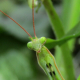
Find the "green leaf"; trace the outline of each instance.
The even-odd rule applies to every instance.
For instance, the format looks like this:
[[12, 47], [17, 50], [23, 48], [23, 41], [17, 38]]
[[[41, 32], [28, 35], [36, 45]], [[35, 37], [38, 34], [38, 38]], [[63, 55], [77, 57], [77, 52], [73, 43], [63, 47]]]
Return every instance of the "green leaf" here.
[[37, 9], [36, 8], [36, 12], [37, 14], [41, 6], [41, 3], [39, 3]]
[[[62, 22], [64, 26], [63, 27], [65, 31], [65, 33], [66, 33], [74, 27], [79, 20], [80, 18], [79, 19], [80, 13], [80, 9], [79, 11], [80, 7], [80, 0], [63, 0], [63, 9], [62, 18]], [[74, 46], [73, 47], [74, 43], [75, 40], [73, 40], [75, 39], [71, 40], [67, 43], [69, 43], [69, 46], [70, 50], [73, 50]], [[66, 15], [66, 16], [65, 17], [65, 15]]]
[[[64, 26], [65, 32], [67, 32], [72, 29], [79, 20], [80, 12], [79, 8], [80, 10], [80, 0], [63, 0], [63, 15], [62, 13], [63, 20], [62, 21]], [[66, 16], [65, 17], [65, 15], [66, 15]]]
[[78, 76], [77, 80], [80, 80], [80, 74], [79, 77]]
[[[31, 9], [32, 7], [32, 0], [28, 0], [28, 4]], [[34, 0], [34, 6], [35, 8], [38, 4], [38, 0]]]
[[80, 21], [76, 26], [65, 35], [60, 39], [56, 40], [50, 39], [48, 37], [46, 44], [45, 45], [50, 49], [57, 45], [61, 45], [67, 41], [73, 38], [75, 38], [79, 36], [80, 34]]

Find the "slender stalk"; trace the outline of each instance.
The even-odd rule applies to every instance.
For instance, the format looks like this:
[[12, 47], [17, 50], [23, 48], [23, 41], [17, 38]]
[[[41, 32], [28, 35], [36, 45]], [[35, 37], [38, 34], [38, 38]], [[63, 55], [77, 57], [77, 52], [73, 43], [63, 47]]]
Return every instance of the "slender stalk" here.
[[[57, 38], [58, 39], [60, 39], [64, 34], [65, 36], [65, 31], [64, 30], [61, 22], [56, 12], [55, 11], [55, 10], [52, 4], [51, 0], [42, 0], [44, 6], [49, 17], [52, 27], [52, 28], [54, 31]], [[63, 59], [65, 67], [64, 66], [67, 76], [66, 74], [67, 78], [64, 79], [67, 80], [74, 80], [74, 71], [73, 66], [72, 57], [70, 53], [71, 53], [69, 48], [68, 43], [66, 43], [61, 46], [60, 47], [63, 57]]]
[[50, 21], [52, 25], [52, 29], [54, 30], [55, 34], [58, 39], [60, 38], [65, 34], [64, 31], [62, 24], [57, 14], [56, 13], [54, 8], [51, 2], [51, 0], [43, 0], [43, 3], [49, 17]]

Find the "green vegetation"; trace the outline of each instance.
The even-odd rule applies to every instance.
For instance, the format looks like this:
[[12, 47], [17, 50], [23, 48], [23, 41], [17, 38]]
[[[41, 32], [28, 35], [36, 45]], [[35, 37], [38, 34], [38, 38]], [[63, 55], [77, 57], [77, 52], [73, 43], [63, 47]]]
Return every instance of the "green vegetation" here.
[[[79, 21], [80, 15], [80, 8], [79, 6], [80, 0], [63, 0], [62, 4], [53, 5], [51, 1], [52, 0], [41, 0], [42, 2], [40, 9], [39, 7], [38, 13], [35, 13], [35, 23], [36, 33], [38, 37], [43, 37], [41, 36], [47, 37], [46, 47], [48, 47], [48, 49], [52, 49], [51, 52], [55, 47], [55, 58], [58, 66], [61, 72], [65, 79], [66, 80], [75, 80], [76, 76], [75, 76], [73, 63], [72, 58], [73, 60], [72, 52], [74, 49], [74, 45], [75, 41], [73, 38], [80, 36], [80, 19]], [[0, 80], [48, 80], [47, 76], [45, 74], [37, 64], [36, 53], [27, 49], [26, 44], [29, 40], [29, 38], [27, 34], [19, 27], [12, 21], [1, 13], [0, 14]], [[21, 25], [34, 37], [33, 33], [32, 22], [32, 10], [30, 9], [26, 0], [4, 0], [6, 1], [1, 0], [0, 3], [0, 10], [4, 11], [6, 13], [15, 20]], [[55, 35], [56, 39], [53, 39]], [[56, 5], [58, 7], [56, 10]], [[36, 7], [35, 10], [36, 12]], [[46, 15], [48, 14], [48, 16]], [[53, 33], [54, 31], [54, 35]], [[79, 80], [79, 78], [77, 79]], [[58, 12], [59, 11], [61, 12]], [[46, 13], [47, 11], [47, 14]]]

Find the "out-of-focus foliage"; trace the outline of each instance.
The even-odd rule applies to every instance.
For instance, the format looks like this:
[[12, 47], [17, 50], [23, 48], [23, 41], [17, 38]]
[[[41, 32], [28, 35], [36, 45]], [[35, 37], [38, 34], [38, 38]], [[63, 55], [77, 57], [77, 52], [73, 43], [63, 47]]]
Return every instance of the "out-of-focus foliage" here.
[[80, 74], [78, 78], [77, 80], [80, 80]]
[[[44, 73], [40, 68], [38, 65], [36, 57], [36, 53], [31, 51], [32, 50], [27, 49], [27, 46], [26, 45], [29, 40], [28, 38], [29, 38], [27, 34], [17, 25], [7, 17], [0, 12], [0, 80], [42, 80], [40, 79], [44, 80], [48, 80]], [[33, 31], [32, 16], [32, 11], [29, 7], [27, 1], [23, 0], [24, 1], [18, 0], [0, 0], [0, 10], [4, 11], [6, 13], [15, 20], [21, 25], [34, 37]], [[49, 22], [43, 7], [41, 7], [40, 11], [39, 9], [39, 14], [36, 14], [35, 12], [35, 23], [36, 33], [38, 37], [44, 36], [49, 37], [50, 34], [48, 33], [50, 29], [49, 26]]]
[[[27, 50], [26, 43], [30, 40], [27, 38], [29, 38], [27, 34], [17, 25], [7, 17], [0, 12], [0, 80], [48, 80], [47, 76], [44, 73], [40, 67], [38, 66], [36, 57], [36, 53], [28, 49]], [[4, 11], [6, 13], [15, 20], [21, 25], [34, 37], [33, 31], [32, 16], [32, 11], [29, 7], [27, 1], [28, 0], [0, 0], [0, 10]], [[44, 36], [47, 37], [54, 37], [54, 35], [53, 35], [50, 27], [49, 21], [43, 6], [41, 6], [37, 13], [34, 14], [35, 22], [35, 27], [37, 36], [40, 37]], [[79, 13], [78, 15], [74, 10], [70, 11], [71, 9], [69, 10], [71, 15], [72, 12], [73, 14], [72, 16], [68, 14], [64, 11], [67, 9], [65, 8], [70, 9], [65, 6], [67, 6], [65, 1], [68, 1], [66, 0], [65, 0], [63, 4], [64, 4], [63, 14], [63, 18], [61, 19], [64, 24], [64, 29], [67, 30], [66, 32], [70, 29], [72, 29], [69, 26], [73, 27], [77, 22], [76, 21], [80, 20], [78, 19]], [[61, 10], [62, 12], [61, 6], [63, 5], [57, 4], [59, 5], [55, 6], [56, 11], [59, 15], [61, 18]], [[74, 15], [74, 11], [76, 14], [73, 18], [71, 17]], [[59, 52], [58, 48], [56, 52], [59, 53]], [[61, 59], [58, 55], [58, 60]], [[68, 24], [68, 29], [66, 29], [66, 27]], [[59, 67], [62, 71], [63, 71], [61, 67]], [[72, 8], [74, 5], [71, 6], [71, 7]], [[72, 4], [74, 3], [69, 2]], [[66, 18], [70, 17], [69, 18], [69, 19]], [[54, 3], [54, 0], [53, 1]], [[36, 9], [35, 10], [36, 12]]]
[[[38, 0], [34, 0], [34, 9], [37, 5], [38, 7]], [[32, 0], [28, 0], [29, 7], [32, 8]]]
[[[50, 39], [48, 37], [46, 44], [45, 45], [50, 49], [56, 46], [57, 45], [61, 45], [68, 41], [69, 40], [77, 37], [80, 36], [80, 22], [72, 29], [60, 39], [56, 40]], [[51, 46], [49, 46], [50, 44]], [[53, 45], [51, 45], [51, 44], [52, 44]]]
[[[12, 8], [11, 7], [9, 12], [7, 9], [8, 9], [7, 6], [5, 11], [4, 3], [3, 5], [4, 6], [0, 6], [3, 7], [4, 7], [4, 8], [4, 9], [3, 9], [0, 8], [0, 10], [4, 11], [5, 12], [7, 12], [8, 15], [13, 18], [21, 25], [33, 36], [35, 36], [33, 34], [33, 30], [32, 25], [33, 27], [32, 22], [32, 11], [29, 7], [28, 5], [27, 7], [27, 3], [23, 5], [20, 6], [20, 5], [13, 4], [13, 1], [12, 3], [14, 8], [15, 9]], [[12, 35], [23, 40], [24, 40], [28, 39], [28, 35], [26, 35], [26, 33], [19, 27], [15, 23], [5, 16], [3, 16], [4, 15], [0, 13], [2, 16], [1, 15], [0, 18], [0, 24], [4, 30], [5, 30]], [[41, 37], [43, 33], [43, 37], [44, 36], [48, 37], [49, 35], [47, 32], [47, 31], [49, 28], [48, 27], [49, 23], [48, 18], [47, 18], [44, 10], [43, 7], [42, 7], [39, 12], [39, 14], [36, 14], [35, 12], [36, 17], [35, 15], [35, 23], [36, 33], [38, 37]], [[8, 5], [10, 8], [9, 4], [11, 3], [9, 2], [8, 1], [6, 5]], [[5, 3], [3, 0], [2, 2], [3, 4], [3, 1], [5, 4], [6, 2], [5, 0]], [[40, 22], [40, 26], [39, 24]], [[1, 2], [0, 3], [1, 5]]]

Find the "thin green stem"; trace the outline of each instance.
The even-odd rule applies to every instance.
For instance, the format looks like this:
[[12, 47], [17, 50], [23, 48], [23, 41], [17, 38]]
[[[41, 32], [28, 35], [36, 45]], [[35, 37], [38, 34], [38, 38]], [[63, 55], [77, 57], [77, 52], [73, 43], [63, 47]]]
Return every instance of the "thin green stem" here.
[[[64, 34], [65, 36], [65, 30], [64, 32], [63, 26], [56, 12], [55, 11], [55, 10], [52, 4], [51, 0], [42, 0], [44, 6], [46, 10], [50, 20], [52, 27], [52, 28], [54, 31], [57, 38], [58, 39], [60, 39]], [[74, 71], [73, 66], [72, 57], [70, 53], [71, 53], [69, 47], [67, 43], [66, 43], [61, 46], [60, 47], [63, 57], [63, 59], [65, 67], [64, 66], [67, 76], [66, 74], [67, 78], [64, 79], [67, 80], [74, 80]]]
[[55, 34], [58, 39], [60, 38], [65, 34], [63, 28], [62, 24], [57, 14], [56, 13], [54, 8], [51, 2], [51, 0], [44, 0], [43, 3], [49, 17], [50, 21], [52, 25], [52, 29], [54, 30]]

